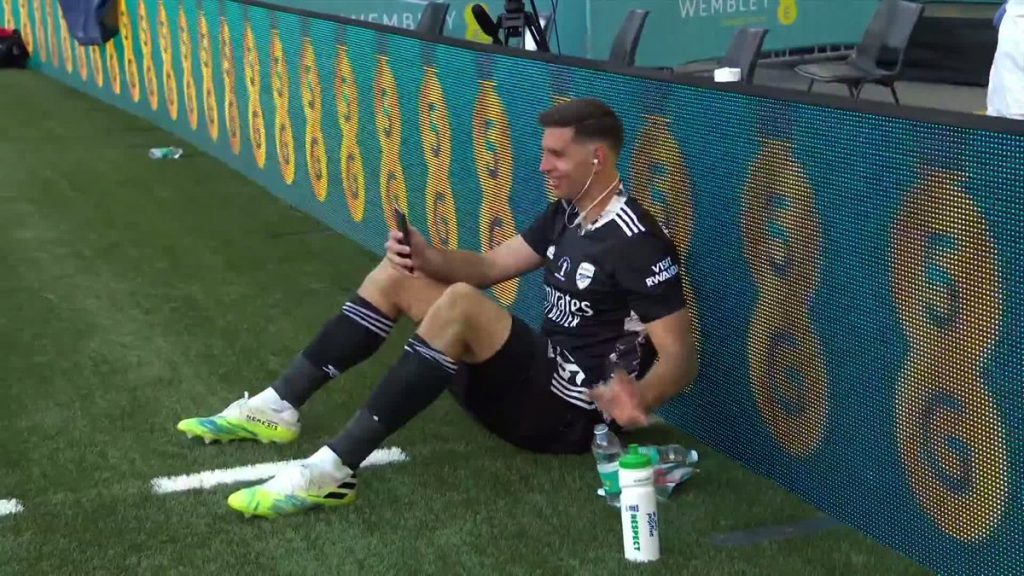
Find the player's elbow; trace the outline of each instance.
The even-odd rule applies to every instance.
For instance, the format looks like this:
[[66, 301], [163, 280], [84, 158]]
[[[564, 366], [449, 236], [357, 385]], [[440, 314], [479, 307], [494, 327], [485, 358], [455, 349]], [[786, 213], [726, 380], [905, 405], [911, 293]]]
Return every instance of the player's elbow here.
[[486, 290], [500, 282], [500, 271], [493, 260], [493, 258], [485, 257], [481, 262], [473, 283], [476, 287], [482, 290]]

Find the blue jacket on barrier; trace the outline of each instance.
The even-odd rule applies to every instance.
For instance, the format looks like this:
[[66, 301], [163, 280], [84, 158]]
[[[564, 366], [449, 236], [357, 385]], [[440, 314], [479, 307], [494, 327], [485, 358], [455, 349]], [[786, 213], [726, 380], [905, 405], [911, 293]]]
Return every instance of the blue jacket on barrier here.
[[118, 10], [119, 6], [117, 0], [59, 0], [61, 10], [71, 35], [80, 45], [103, 45], [118, 34]]

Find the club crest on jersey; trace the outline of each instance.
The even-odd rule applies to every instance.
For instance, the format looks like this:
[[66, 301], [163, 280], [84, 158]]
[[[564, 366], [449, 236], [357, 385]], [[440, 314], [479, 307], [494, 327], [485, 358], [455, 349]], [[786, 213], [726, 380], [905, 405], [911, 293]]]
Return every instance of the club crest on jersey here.
[[563, 256], [560, 260], [558, 264], [558, 270], [554, 275], [560, 280], [565, 280], [565, 276], [571, 266], [571, 260], [567, 257]]
[[595, 267], [591, 264], [583, 261], [579, 266], [576, 272], [575, 280], [577, 285], [580, 290], [586, 289], [590, 284], [595, 272]]

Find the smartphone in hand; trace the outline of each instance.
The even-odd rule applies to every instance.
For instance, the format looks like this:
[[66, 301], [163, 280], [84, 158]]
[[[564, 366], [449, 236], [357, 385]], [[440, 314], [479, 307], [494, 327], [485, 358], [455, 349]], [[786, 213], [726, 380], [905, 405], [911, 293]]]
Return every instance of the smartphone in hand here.
[[[411, 237], [409, 229], [408, 220], [406, 214], [397, 205], [393, 205], [393, 211], [398, 230], [402, 235], [401, 243], [410, 248], [409, 260], [412, 261], [411, 244]], [[413, 267], [410, 265], [410, 272], [414, 271]]]
[[402, 235], [402, 243], [407, 246], [410, 246], [410, 235], [407, 218], [404, 212], [396, 205], [394, 205], [393, 210], [394, 216], [397, 224], [398, 230]]

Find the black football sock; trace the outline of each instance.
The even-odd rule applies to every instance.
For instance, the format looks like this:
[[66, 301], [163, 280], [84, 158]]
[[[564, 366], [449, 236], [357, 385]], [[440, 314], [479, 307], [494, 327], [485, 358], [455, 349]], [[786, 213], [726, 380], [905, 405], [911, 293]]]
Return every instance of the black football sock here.
[[354, 470], [389, 436], [434, 402], [451, 383], [456, 369], [456, 363], [424, 341], [419, 335], [414, 335], [409, 341], [402, 356], [381, 381], [371, 395], [366, 405], [357, 412], [341, 433], [327, 444], [339, 457], [345, 465]]
[[357, 295], [344, 305], [340, 313], [325, 324], [317, 335], [272, 386], [280, 397], [297, 409], [306, 403], [313, 394], [329, 381], [370, 356], [378, 350], [392, 329], [394, 322], [368, 301]]

